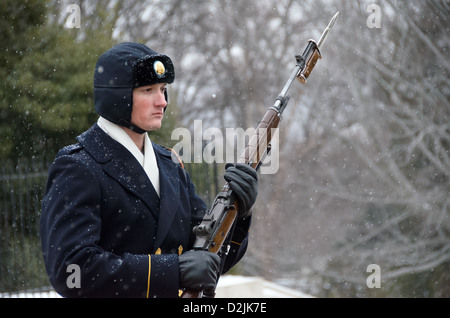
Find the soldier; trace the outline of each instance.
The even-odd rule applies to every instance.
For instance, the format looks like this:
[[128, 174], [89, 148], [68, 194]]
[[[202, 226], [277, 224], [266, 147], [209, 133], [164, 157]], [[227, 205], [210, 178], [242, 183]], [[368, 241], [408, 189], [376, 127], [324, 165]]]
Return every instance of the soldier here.
[[[251, 208], [257, 197], [257, 175], [255, 170], [247, 165], [226, 166], [225, 177], [237, 198], [242, 213], [236, 224], [229, 252], [221, 266], [219, 256], [211, 252], [192, 250], [195, 237], [191, 228], [199, 224], [208, 207], [196, 193], [189, 176], [180, 164], [173, 160], [171, 151], [150, 141], [149, 132], [160, 128], [167, 103], [167, 86], [174, 81], [175, 75], [171, 59], [150, 49], [143, 44], [127, 42], [116, 45], [101, 55], [97, 62], [94, 77], [94, 93], [95, 109], [100, 117], [87, 131], [77, 137], [77, 143], [61, 149], [49, 169], [46, 193], [42, 203], [41, 228], [42, 250], [49, 279], [57, 292], [66, 297], [178, 297], [180, 289], [213, 291], [219, 274], [226, 272], [241, 259], [246, 250], [251, 216]], [[68, 284], [74, 264], [79, 270], [78, 284]]]

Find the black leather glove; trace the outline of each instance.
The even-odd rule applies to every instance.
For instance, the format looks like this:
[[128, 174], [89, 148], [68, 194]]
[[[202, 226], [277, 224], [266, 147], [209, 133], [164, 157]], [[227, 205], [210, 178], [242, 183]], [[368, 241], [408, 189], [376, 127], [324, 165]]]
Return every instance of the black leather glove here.
[[208, 251], [198, 250], [191, 250], [179, 255], [179, 281], [180, 287], [190, 290], [201, 290], [214, 291], [217, 281], [220, 264], [220, 257], [216, 254]]
[[255, 202], [258, 192], [258, 178], [256, 170], [249, 165], [240, 163], [235, 164], [227, 163], [225, 167], [225, 173], [224, 178], [229, 184], [235, 195], [239, 205], [239, 217], [243, 218], [247, 217], [251, 215], [251, 208]]

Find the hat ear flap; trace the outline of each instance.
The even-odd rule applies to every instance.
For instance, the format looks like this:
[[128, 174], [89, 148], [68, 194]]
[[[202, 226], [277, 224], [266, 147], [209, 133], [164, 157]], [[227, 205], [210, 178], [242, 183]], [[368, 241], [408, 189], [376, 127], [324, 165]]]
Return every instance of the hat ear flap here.
[[168, 93], [166, 89], [164, 92], [165, 99], [167, 103], [166, 107], [164, 107], [164, 112], [166, 111], [169, 101]]

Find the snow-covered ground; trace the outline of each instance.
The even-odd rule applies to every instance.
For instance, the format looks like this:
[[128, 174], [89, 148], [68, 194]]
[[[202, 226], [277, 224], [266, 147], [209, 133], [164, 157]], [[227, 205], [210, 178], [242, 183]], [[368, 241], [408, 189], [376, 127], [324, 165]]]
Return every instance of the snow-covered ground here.
[[219, 281], [216, 291], [216, 298], [310, 298], [313, 296], [271, 282], [259, 277], [250, 277], [234, 275], [224, 275]]
[[59, 294], [52, 290], [48, 291], [27, 291], [12, 293], [0, 293], [0, 298], [62, 298]]
[[[260, 277], [250, 277], [234, 275], [226, 275], [220, 278], [216, 291], [216, 298], [308, 298], [312, 296], [282, 286], [268, 281]], [[28, 291], [13, 293], [0, 293], [0, 298], [62, 298], [59, 294], [52, 290], [48, 291]]]

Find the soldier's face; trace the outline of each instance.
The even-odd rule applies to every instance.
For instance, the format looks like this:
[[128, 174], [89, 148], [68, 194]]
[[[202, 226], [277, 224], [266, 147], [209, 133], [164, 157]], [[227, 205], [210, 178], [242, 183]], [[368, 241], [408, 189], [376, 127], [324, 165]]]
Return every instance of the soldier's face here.
[[162, 120], [164, 116], [164, 109], [167, 105], [166, 99], [164, 94], [167, 88], [167, 83], [162, 83], [160, 84], [156, 84], [139, 87], [133, 90], [133, 102], [131, 118], [131, 122], [135, 125], [148, 131], [160, 129]]

